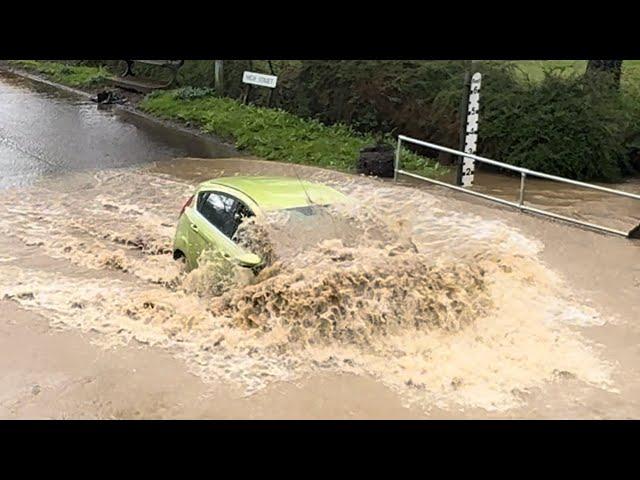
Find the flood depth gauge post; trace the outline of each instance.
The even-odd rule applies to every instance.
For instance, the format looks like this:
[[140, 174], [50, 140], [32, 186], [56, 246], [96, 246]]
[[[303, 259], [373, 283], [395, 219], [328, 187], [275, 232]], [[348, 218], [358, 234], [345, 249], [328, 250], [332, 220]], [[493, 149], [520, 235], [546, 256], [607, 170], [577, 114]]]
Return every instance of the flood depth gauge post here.
[[[477, 147], [479, 116], [479, 107], [481, 80], [481, 75], [478, 71], [471, 75], [475, 61], [472, 60], [465, 75], [465, 87], [460, 111], [462, 120], [461, 124], [460, 139], [460, 149], [466, 153], [475, 154]], [[473, 184], [475, 168], [475, 161], [471, 158], [463, 157], [459, 159], [456, 180], [457, 185], [470, 188]]]

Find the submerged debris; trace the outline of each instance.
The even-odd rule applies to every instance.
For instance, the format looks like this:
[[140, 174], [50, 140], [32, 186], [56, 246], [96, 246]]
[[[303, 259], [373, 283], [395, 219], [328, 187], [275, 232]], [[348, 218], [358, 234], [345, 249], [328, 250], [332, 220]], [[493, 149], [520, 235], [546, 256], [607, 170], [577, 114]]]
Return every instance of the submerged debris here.
[[119, 96], [116, 92], [108, 90], [103, 91], [99, 92], [94, 96], [89, 99], [94, 102], [102, 105], [111, 104], [123, 104], [127, 102], [127, 99]]

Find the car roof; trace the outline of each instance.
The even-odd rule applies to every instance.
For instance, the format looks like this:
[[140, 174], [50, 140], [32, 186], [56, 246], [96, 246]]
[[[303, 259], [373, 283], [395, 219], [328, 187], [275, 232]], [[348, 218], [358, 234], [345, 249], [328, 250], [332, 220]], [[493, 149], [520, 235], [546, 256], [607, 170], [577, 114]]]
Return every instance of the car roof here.
[[306, 206], [312, 204], [329, 204], [343, 202], [347, 197], [331, 187], [318, 183], [282, 176], [235, 176], [233, 177], [224, 177], [210, 180], [201, 184], [198, 188], [213, 188], [221, 186], [236, 190], [249, 197], [264, 210], [279, 210]]

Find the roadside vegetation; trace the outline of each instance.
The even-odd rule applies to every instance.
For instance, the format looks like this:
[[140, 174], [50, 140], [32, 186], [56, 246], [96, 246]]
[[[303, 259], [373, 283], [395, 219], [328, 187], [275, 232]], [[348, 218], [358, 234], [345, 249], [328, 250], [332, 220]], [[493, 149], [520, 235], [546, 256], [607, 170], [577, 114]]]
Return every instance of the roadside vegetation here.
[[[611, 88], [605, 76], [585, 73], [587, 61], [487, 61], [478, 63], [477, 68], [483, 75], [478, 153], [504, 162], [580, 180], [615, 181], [640, 170], [640, 61], [624, 60], [620, 90]], [[264, 61], [225, 61], [225, 96], [238, 99], [243, 92], [242, 71], [248, 69], [269, 73], [272, 67], [278, 76], [278, 87], [273, 103], [278, 108], [303, 118], [317, 120], [326, 125], [343, 124], [365, 135], [384, 135], [392, 138], [401, 133], [457, 148], [459, 135], [458, 109], [463, 90], [462, 80], [466, 64], [459, 61], [273, 61], [271, 67]], [[187, 61], [179, 78], [182, 85], [211, 86], [212, 75], [205, 74], [206, 69], [212, 69], [212, 61]], [[453, 162], [453, 157], [426, 150], [415, 150], [424, 156], [439, 159], [444, 165]], [[251, 98], [257, 104], [265, 105], [268, 89], [254, 89]]]
[[[540, 81], [544, 79], [546, 71], [553, 70], [557, 72], [572, 75], [581, 75], [586, 72], [587, 60], [520, 60], [512, 63], [525, 75], [534, 81]], [[637, 88], [640, 77], [640, 60], [625, 60], [623, 64], [622, 83], [623, 88]]]
[[74, 87], [84, 87], [102, 84], [109, 78], [110, 74], [106, 68], [81, 65], [72, 65], [64, 63], [32, 60], [11, 60], [10, 64], [23, 69], [29, 71], [43, 75], [48, 79], [59, 83]]
[[[265, 159], [318, 166], [354, 172], [360, 149], [375, 144], [379, 139], [356, 131], [342, 124], [326, 125], [317, 120], [302, 118], [282, 110], [245, 105], [233, 99], [215, 96], [215, 91], [207, 88], [185, 87], [171, 91], [156, 91], [146, 97], [140, 104], [141, 109], [161, 118], [183, 121], [196, 125], [206, 132], [234, 142], [238, 148]], [[446, 173], [448, 169], [406, 150], [403, 154], [403, 162], [407, 167], [426, 175], [439, 176]]]
[[[144, 109], [162, 117], [192, 122], [207, 131], [236, 142], [239, 147], [264, 158], [353, 170], [360, 148], [381, 139], [389, 143], [400, 133], [454, 147], [458, 146], [459, 130], [458, 108], [463, 91], [462, 79], [467, 64], [460, 61], [299, 61], [273, 61], [225, 60], [225, 92], [213, 92], [213, 60], [186, 61], [178, 76], [178, 90], [153, 94], [141, 103]], [[586, 72], [586, 61], [488, 61], [479, 63], [476, 68], [483, 73], [478, 153], [509, 163], [581, 180], [615, 181], [640, 171], [640, 61], [624, 60], [622, 71], [621, 88], [611, 88], [606, 77]], [[72, 84], [100, 82], [106, 71], [117, 72], [120, 68], [115, 61], [93, 61], [72, 65], [26, 61], [22, 66], [45, 74], [62, 83]], [[272, 69], [279, 77], [271, 108], [242, 105], [238, 100], [246, 87], [241, 83], [242, 71], [249, 70], [270, 73]], [[416, 150], [402, 162], [404, 168], [430, 175], [440, 175], [449, 170], [423, 158], [437, 158], [444, 165], [451, 164], [453, 157], [426, 150]], [[266, 105], [267, 89], [254, 88], [250, 97], [253, 105]], [[155, 67], [147, 67], [139, 72], [154, 77]]]
[[636, 172], [640, 167], [634, 154], [637, 149], [640, 130], [640, 103], [637, 96], [611, 87], [609, 79], [605, 76], [587, 76], [574, 73], [560, 73], [553, 71], [546, 71], [541, 79], [535, 80], [528, 78], [515, 83], [510, 82], [497, 94], [486, 95], [483, 121], [480, 125], [482, 151], [500, 160], [505, 159], [510, 163], [536, 170], [580, 180], [619, 181], [622, 177]]
[[[633, 81], [623, 80], [621, 90], [613, 89], [605, 75], [560, 71], [552, 66], [534, 79], [524, 74], [514, 62], [480, 62], [476, 68], [484, 74], [481, 94], [478, 153], [512, 164], [580, 180], [617, 181], [640, 168], [637, 151], [640, 134], [640, 77], [635, 77]], [[351, 62], [316, 61], [302, 63], [298, 81], [288, 90], [283, 85], [281, 96], [283, 107], [303, 116], [312, 116], [326, 123], [343, 122], [360, 131], [379, 131], [387, 133], [402, 133], [444, 145], [457, 146], [460, 128], [458, 110], [463, 90], [462, 80], [465, 67], [464, 62], [356, 61]]]

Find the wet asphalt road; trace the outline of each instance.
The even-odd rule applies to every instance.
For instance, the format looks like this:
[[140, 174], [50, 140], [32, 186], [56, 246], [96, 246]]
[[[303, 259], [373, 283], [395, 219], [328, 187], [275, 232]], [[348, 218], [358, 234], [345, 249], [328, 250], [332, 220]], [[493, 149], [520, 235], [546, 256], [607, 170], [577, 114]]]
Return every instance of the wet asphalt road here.
[[69, 171], [86, 169], [123, 167], [178, 157], [214, 157], [237, 155], [230, 147], [183, 132], [177, 131], [119, 108], [98, 106], [89, 100], [5, 73], [0, 72], [0, 188], [25, 185], [41, 176]]

